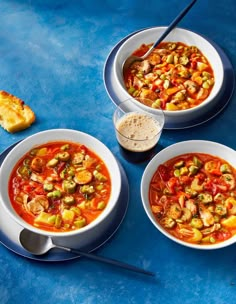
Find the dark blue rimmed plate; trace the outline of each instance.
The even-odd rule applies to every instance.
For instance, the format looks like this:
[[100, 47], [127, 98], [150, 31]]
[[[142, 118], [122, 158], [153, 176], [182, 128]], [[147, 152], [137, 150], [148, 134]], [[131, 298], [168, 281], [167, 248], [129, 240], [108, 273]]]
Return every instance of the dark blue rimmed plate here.
[[[6, 213], [0, 201], [0, 243], [13, 252], [21, 256], [31, 259], [40, 261], [55, 262], [70, 260], [81, 257], [73, 253], [55, 249], [52, 250], [45, 255], [40, 256], [36, 256], [31, 254], [24, 249], [21, 245], [19, 241], [19, 234], [22, 229], [20, 225], [13, 221], [13, 219]], [[122, 222], [125, 216], [128, 207], [129, 197], [129, 189], [128, 180], [125, 172], [120, 163], [119, 165], [121, 172], [122, 180], [121, 191], [120, 196], [118, 200], [117, 207], [113, 211], [115, 220], [111, 222], [106, 232], [102, 236], [98, 237], [95, 241], [84, 248], [79, 249], [89, 252], [93, 251], [97, 249], [106, 243], [115, 233], [118, 229]], [[7, 155], [13, 148], [17, 143], [15, 143], [5, 150], [0, 156], [0, 166]]]
[[[173, 123], [169, 122], [165, 124], [164, 129], [183, 129], [193, 127], [199, 125], [208, 121], [213, 118], [221, 112], [226, 106], [230, 100], [234, 91], [235, 85], [235, 77], [233, 67], [227, 56], [219, 46], [208, 38], [204, 36], [197, 33], [213, 45], [213, 46], [218, 52], [223, 64], [224, 74], [224, 79], [222, 88], [220, 92], [216, 97], [215, 106], [202, 115], [201, 115], [195, 119], [183, 122], [178, 122]], [[114, 73], [113, 69], [115, 56], [119, 49], [126, 40], [132, 36], [141, 31], [136, 31], [123, 39], [113, 48], [108, 56], [104, 66], [103, 77], [106, 90], [111, 100], [117, 105], [123, 100], [125, 99], [120, 89], [116, 86], [114, 77]]]

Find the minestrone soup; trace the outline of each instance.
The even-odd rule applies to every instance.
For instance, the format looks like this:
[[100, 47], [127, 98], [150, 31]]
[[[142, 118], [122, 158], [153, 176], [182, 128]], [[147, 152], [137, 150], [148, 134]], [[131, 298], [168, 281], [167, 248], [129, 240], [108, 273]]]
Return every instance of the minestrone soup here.
[[84, 145], [70, 142], [51, 142], [34, 148], [22, 157], [14, 168], [9, 181], [9, 193], [11, 202], [15, 210], [25, 221], [34, 226], [44, 230], [56, 232], [64, 232], [79, 229], [87, 225], [96, 219], [103, 211], [106, 207], [110, 198], [111, 188], [111, 180], [108, 170], [101, 158]]
[[[142, 103], [153, 108], [161, 108], [164, 110], [172, 111], [189, 109], [197, 106], [203, 102], [209, 95], [213, 87], [215, 82], [213, 70], [208, 60], [196, 46], [189, 46], [180, 42], [163, 42], [159, 44], [145, 60], [134, 62], [127, 70], [124, 75], [124, 80], [126, 88], [129, 94]], [[153, 44], [144, 44], [132, 54], [140, 57], [146, 53]]]
[[191, 153], [178, 156], [160, 165], [153, 176], [149, 188], [149, 199], [152, 212], [157, 222], [168, 232], [179, 239], [190, 243], [203, 244], [209, 244], [218, 243], [228, 239], [236, 234], [236, 188], [235, 183], [236, 175], [236, 171], [231, 165], [221, 158], [211, 155], [199, 153]]

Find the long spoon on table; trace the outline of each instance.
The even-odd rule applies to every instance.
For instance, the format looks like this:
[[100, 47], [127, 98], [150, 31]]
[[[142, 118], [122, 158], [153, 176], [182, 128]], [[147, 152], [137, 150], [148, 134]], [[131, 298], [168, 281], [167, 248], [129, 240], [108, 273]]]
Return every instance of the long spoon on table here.
[[198, 0], [193, 0], [172, 22], [167, 28], [161, 36], [145, 54], [141, 57], [136, 56], [132, 55], [128, 57], [125, 61], [123, 65], [123, 73], [124, 75], [126, 71], [134, 61], [141, 61], [145, 59], [159, 44], [175, 27], [183, 18], [195, 3]]
[[61, 246], [54, 244], [50, 237], [38, 234], [24, 228], [20, 233], [19, 238], [20, 242], [24, 249], [34, 255], [42, 255], [46, 253], [53, 248], [58, 248], [70, 252], [77, 254], [86, 258], [105, 263], [109, 264], [126, 269], [132, 271], [151, 276], [155, 276], [155, 273], [137, 267], [117, 260], [97, 255], [79, 250], [72, 249], [67, 247]]

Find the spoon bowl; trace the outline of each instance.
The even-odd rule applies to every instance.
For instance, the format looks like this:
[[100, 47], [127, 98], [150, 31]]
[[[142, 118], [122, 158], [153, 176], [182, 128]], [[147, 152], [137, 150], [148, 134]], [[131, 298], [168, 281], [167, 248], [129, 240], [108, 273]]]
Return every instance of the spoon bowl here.
[[54, 247], [53, 243], [51, 238], [44, 235], [37, 234], [28, 230], [24, 229], [23, 229], [20, 234], [19, 239], [21, 244], [26, 250], [34, 255], [41, 255], [45, 254], [51, 249]]
[[85, 252], [80, 250], [76, 250], [68, 247], [61, 246], [54, 244], [54, 243], [51, 237], [45, 235], [41, 235], [26, 229], [23, 229], [20, 233], [19, 240], [23, 248], [29, 252], [34, 255], [41, 255], [45, 254], [50, 250], [54, 248], [62, 249], [63, 250], [74, 253], [80, 256], [86, 257], [86, 258], [113, 265], [119, 267], [132, 271], [151, 276], [155, 276], [154, 273], [120, 261], [113, 259], [96, 255], [91, 253]]
[[172, 30], [183, 18], [191, 8], [194, 4], [196, 1], [197, 0], [193, 0], [172, 22], [166, 29], [164, 32], [152, 46], [144, 55], [140, 57], [132, 55], [127, 58], [123, 64], [123, 74], [125, 74], [127, 70], [133, 62], [140, 61], [141, 61], [148, 57], [148, 56], [159, 44]]

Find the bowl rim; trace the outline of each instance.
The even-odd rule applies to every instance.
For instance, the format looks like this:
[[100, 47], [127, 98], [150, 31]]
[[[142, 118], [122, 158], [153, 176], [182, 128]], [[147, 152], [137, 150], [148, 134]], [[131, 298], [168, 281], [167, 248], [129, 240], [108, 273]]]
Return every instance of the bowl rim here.
[[[236, 242], [236, 234], [226, 241], [215, 244], [205, 245], [196, 244], [185, 242], [175, 237], [166, 231], [155, 219], [151, 211], [150, 206], [148, 195], [150, 181], [158, 166], [159, 165], [174, 157], [182, 154], [191, 153], [209, 153], [205, 151], [207, 151], [209, 147], [215, 148], [215, 151], [220, 148], [230, 154], [235, 154], [235, 163], [234, 167], [236, 167], [236, 151], [233, 149], [227, 146], [217, 142], [205, 140], [186, 140], [171, 145], [165, 148], [155, 155], [150, 161], [147, 165], [143, 173], [141, 180], [141, 185], [140, 189], [141, 197], [142, 204], [147, 216], [160, 233], [164, 235], [169, 239], [179, 244], [190, 248], [204, 250], [210, 250], [223, 248], [233, 244]], [[214, 156], [215, 155], [224, 159], [226, 159], [215, 152]], [[183, 151], [179, 153], [174, 151], [179, 151], [179, 150]], [[172, 156], [167, 156], [169, 152]], [[207, 147], [207, 149], [203, 148]]]
[[[217, 65], [217, 70], [220, 71], [220, 77], [217, 78], [218, 88], [214, 94], [215, 95], [209, 95], [203, 102], [196, 106], [192, 108], [182, 110], [174, 111], [163, 110], [165, 115], [171, 117], [176, 117], [180, 115], [191, 114], [195, 112], [200, 110], [206, 106], [210, 103], [216, 98], [220, 91], [223, 85], [224, 79], [224, 69], [222, 60], [220, 54], [208, 38], [201, 34], [195, 31], [185, 28], [179, 27], [175, 27], [171, 32], [178, 31], [185, 33], [189, 33], [200, 39], [209, 45], [212, 50], [215, 54], [219, 65]], [[145, 32], [149, 32], [157, 30], [165, 30], [168, 26], [152, 26], [154, 27], [149, 27], [138, 30], [131, 33], [121, 46], [119, 48], [115, 56], [114, 61], [114, 73], [115, 81], [118, 83], [119, 87], [123, 92], [128, 99], [133, 97], [129, 94], [120, 81], [117, 75], [118, 64], [118, 60], [120, 53], [130, 41], [134, 40], [138, 36], [144, 34]], [[135, 100], [134, 99], [134, 103], [144, 109], [150, 109], [150, 107], [143, 104]], [[215, 74], [215, 69], [213, 68], [211, 60], [207, 58], [211, 65], [213, 70]], [[168, 36], [162, 41], [168, 41]], [[156, 111], [160, 111], [157, 108]], [[199, 46], [197, 47], [201, 50]], [[203, 54], [205, 57], [204, 51]]]
[[[4, 191], [0, 191], [0, 195], [1, 203], [5, 211], [9, 214], [11, 218], [21, 226], [42, 235], [46, 235], [54, 237], [70, 237], [76, 235], [81, 235], [92, 229], [100, 224], [106, 219], [116, 206], [121, 190], [121, 172], [116, 158], [107, 146], [95, 137], [87, 133], [72, 129], [60, 128], [55, 129], [50, 129], [38, 132], [29, 136], [17, 143], [4, 159], [0, 167], [0, 190], [2, 187]], [[112, 182], [115, 173], [117, 175], [116, 184], [112, 184], [112, 188], [109, 203], [103, 212], [92, 222], [82, 228], [66, 232], [54, 232], [40, 229], [26, 222], [17, 214], [12, 206], [9, 198], [8, 189], [9, 178], [13, 169], [19, 160], [30, 150], [35, 147], [40, 146], [51, 141], [52, 142], [66, 141], [69, 142], [82, 143], [100, 157], [107, 167]], [[106, 163], [108, 158], [114, 168], [111, 171]], [[104, 155], [102, 157], [95, 147], [98, 147], [104, 151]], [[89, 143], [85, 143], [85, 141], [89, 141], [93, 142], [92, 147]], [[78, 139], [72, 139], [73, 136], [78, 137]], [[6, 176], [6, 169], [10, 169]], [[4, 178], [6, 182], [3, 182]]]

